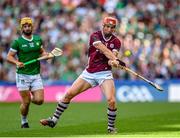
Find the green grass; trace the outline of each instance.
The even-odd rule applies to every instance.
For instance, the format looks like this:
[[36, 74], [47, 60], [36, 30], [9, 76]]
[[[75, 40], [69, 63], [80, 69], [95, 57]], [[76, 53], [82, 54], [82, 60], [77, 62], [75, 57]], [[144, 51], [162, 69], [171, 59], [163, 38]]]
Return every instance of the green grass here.
[[0, 136], [3, 137], [9, 136], [7, 137], [164, 137], [180, 137], [180, 103], [118, 103], [118, 113], [117, 117], [116, 126], [118, 129], [118, 135], [108, 135], [106, 131], [107, 124], [106, 107], [106, 103], [72, 103], [63, 115], [60, 121], [54, 129], [42, 126], [39, 124], [39, 120], [51, 116], [54, 111], [56, 107], [56, 103], [46, 103], [42, 106], [38, 106], [31, 104], [29, 115], [29, 121], [30, 129], [21, 129], [20, 124], [19, 103], [0, 103], [0, 119], [1, 117], [0, 126]]

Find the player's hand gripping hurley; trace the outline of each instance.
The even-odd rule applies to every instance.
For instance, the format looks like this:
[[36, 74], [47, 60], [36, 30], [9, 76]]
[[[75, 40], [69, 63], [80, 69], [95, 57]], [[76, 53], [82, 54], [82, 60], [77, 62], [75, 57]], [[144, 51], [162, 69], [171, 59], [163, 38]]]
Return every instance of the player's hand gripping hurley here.
[[54, 48], [48, 55], [40, 57], [36, 59], [31, 60], [24, 63], [24, 66], [28, 65], [37, 61], [38, 61], [51, 58], [55, 57], [60, 56], [64, 53], [63, 52], [62, 50], [58, 48]]
[[157, 84], [145, 78], [132, 70], [124, 66], [119, 65], [119, 67], [117, 68], [123, 69], [128, 72], [140, 78], [148, 83], [155, 88], [160, 91], [163, 91], [163, 88]]

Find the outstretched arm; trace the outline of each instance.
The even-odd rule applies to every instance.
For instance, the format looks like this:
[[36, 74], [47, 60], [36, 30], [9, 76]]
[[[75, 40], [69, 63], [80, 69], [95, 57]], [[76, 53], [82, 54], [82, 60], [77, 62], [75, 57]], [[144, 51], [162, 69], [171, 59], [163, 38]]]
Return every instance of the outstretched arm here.
[[[118, 59], [118, 55], [119, 52], [115, 49], [114, 48], [112, 52], [116, 57], [117, 59], [116, 59], [119, 63], [119, 65], [124, 66], [126, 66], [126, 64], [122, 61]], [[109, 60], [108, 63], [109, 65], [114, 67], [118, 67], [116, 64], [115, 65], [113, 60]]]
[[[90, 43], [98, 50], [104, 54], [111, 62], [112, 60], [111, 64], [112, 62], [112, 66], [119, 67], [117, 66], [121, 64], [121, 60], [120, 62], [117, 56], [118, 55], [118, 51], [114, 49], [116, 51], [111, 51], [111, 50], [107, 48], [107, 46], [102, 43], [98, 35], [96, 34], [92, 34], [94, 35], [91, 35], [90, 39]], [[117, 45], [121, 45], [120, 44], [119, 40], [117, 44], [116, 42]]]
[[115, 66], [118, 66], [119, 65], [119, 61], [116, 59], [118, 59], [114, 53], [113, 55], [113, 52], [106, 47], [102, 42], [98, 41], [99, 42], [95, 42], [93, 45], [99, 50], [111, 61], [113, 62], [111, 63]]
[[113, 53], [113, 52], [106, 47], [102, 42], [98, 41], [99, 42], [95, 42], [94, 45], [97, 49], [101, 51], [109, 60], [116, 60], [117, 58]]

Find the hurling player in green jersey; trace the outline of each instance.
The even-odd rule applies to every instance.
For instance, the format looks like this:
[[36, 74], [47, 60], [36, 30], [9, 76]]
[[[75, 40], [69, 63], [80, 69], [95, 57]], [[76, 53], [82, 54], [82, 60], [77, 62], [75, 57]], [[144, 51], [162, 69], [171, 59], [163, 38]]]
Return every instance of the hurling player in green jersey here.
[[20, 22], [21, 36], [12, 42], [11, 47], [7, 56], [7, 61], [14, 64], [18, 67], [16, 73], [16, 85], [22, 99], [22, 102], [20, 106], [21, 120], [21, 128], [29, 128], [27, 117], [29, 109], [29, 106], [31, 102], [35, 104], [40, 105], [43, 103], [44, 99], [44, 90], [42, 80], [40, 74], [40, 62], [38, 61], [29, 65], [25, 66], [24, 65], [23, 63], [30, 60], [38, 58], [38, 57], [48, 55], [42, 46], [42, 41], [40, 36], [32, 34], [33, 30], [33, 23], [32, 19], [28, 17], [23, 17]]

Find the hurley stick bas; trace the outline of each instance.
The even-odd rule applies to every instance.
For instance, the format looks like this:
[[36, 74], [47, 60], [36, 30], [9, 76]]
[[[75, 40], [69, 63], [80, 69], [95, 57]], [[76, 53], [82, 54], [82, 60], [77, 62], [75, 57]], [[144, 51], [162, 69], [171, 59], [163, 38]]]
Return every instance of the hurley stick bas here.
[[146, 82], [148, 83], [155, 88], [160, 91], [163, 91], [163, 88], [159, 85], [149, 80], [137, 73], [127, 67], [119, 65], [119, 67], [117, 68], [123, 69], [128, 72], [140, 78]]

